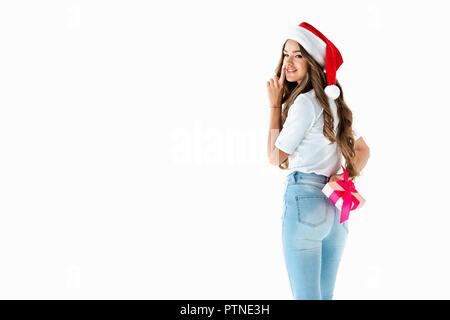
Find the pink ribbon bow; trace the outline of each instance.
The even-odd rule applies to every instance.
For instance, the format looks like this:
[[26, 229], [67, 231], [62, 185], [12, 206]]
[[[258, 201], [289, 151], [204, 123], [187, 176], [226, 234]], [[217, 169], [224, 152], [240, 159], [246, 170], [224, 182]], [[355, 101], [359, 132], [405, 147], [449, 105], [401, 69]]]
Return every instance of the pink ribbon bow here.
[[339, 191], [340, 190], [335, 190], [330, 198], [335, 204], [339, 198], [343, 199], [342, 209], [341, 210], [340, 223], [345, 222], [349, 217], [350, 211], [358, 207], [360, 201], [351, 193], [353, 192], [357, 193], [354, 183], [348, 179], [348, 173], [341, 164], [344, 174], [344, 179], [335, 181], [335, 182], [341, 186], [345, 190]]

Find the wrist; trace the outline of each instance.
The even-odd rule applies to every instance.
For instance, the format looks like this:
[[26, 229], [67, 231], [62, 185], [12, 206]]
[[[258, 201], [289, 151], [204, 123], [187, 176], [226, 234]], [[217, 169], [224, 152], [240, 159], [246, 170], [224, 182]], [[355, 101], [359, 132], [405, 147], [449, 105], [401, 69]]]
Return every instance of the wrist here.
[[282, 111], [281, 113], [281, 108], [275, 108], [271, 107], [269, 108], [270, 112], [270, 113], [272, 116], [281, 117]]

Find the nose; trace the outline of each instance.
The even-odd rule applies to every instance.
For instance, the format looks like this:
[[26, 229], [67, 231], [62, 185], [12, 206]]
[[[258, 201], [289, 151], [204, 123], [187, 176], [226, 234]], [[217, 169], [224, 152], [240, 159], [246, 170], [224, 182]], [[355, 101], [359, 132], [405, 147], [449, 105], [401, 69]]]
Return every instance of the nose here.
[[294, 65], [292, 63], [292, 59], [294, 58], [290, 57], [285, 60], [285, 65], [290, 66]]

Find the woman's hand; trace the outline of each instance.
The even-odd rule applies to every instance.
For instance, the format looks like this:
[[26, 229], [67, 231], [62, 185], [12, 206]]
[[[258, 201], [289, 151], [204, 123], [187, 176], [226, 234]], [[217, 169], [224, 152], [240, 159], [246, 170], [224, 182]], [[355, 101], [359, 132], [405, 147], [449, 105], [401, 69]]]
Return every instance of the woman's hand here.
[[284, 63], [281, 71], [281, 75], [280, 79], [275, 73], [275, 76], [268, 81], [267, 82], [267, 87], [270, 104], [271, 107], [275, 106], [280, 107], [281, 107], [282, 94], [282, 91], [285, 79], [285, 69]]
[[342, 180], [344, 179], [344, 175], [342, 174], [339, 174], [335, 175], [331, 175], [329, 181], [327, 182], [333, 182], [337, 180]]
[[[332, 182], [338, 180], [344, 180], [344, 175], [342, 174], [336, 174], [338, 175], [334, 175], [330, 176], [329, 182]], [[354, 182], [355, 181], [355, 177], [350, 177], [349, 175], [348, 179]]]

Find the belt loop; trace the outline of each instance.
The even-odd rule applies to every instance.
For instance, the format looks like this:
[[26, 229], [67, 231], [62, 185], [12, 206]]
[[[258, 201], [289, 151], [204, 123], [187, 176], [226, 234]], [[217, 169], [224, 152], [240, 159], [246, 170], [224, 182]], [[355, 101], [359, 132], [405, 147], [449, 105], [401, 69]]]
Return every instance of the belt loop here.
[[293, 172], [289, 174], [288, 179], [288, 184], [295, 184], [295, 177], [294, 179], [295, 172]]
[[296, 184], [297, 184], [297, 172], [296, 170], [293, 174], [293, 183]]

